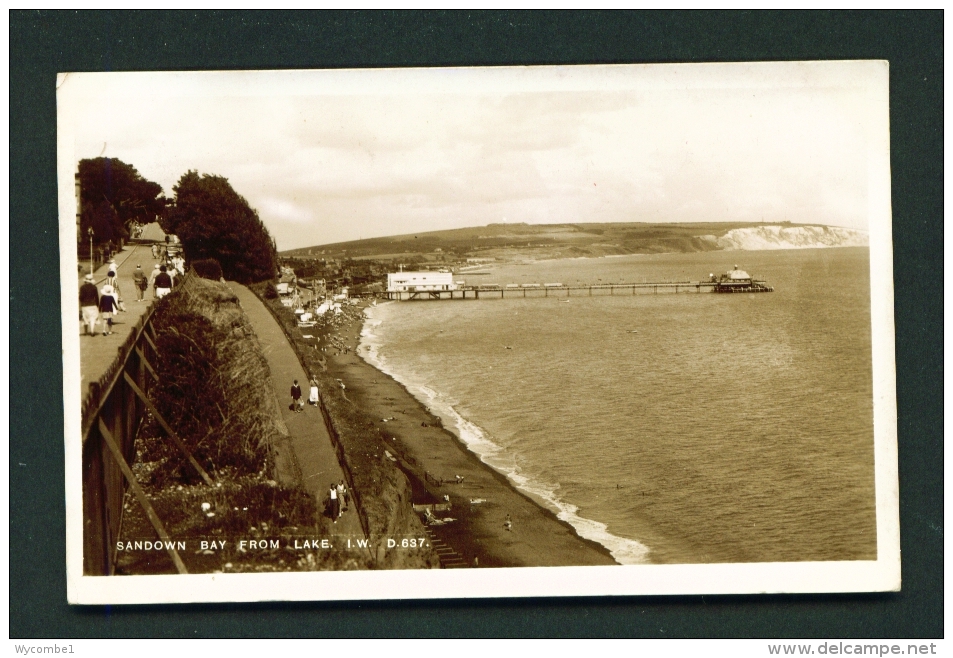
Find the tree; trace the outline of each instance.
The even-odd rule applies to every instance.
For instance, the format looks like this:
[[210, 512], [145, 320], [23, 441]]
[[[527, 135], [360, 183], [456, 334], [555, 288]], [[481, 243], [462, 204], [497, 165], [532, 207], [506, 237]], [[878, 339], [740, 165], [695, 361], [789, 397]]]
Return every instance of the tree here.
[[96, 204], [91, 203], [85, 208], [83, 213], [80, 238], [87, 235], [86, 228], [92, 227], [94, 234], [94, 239], [100, 243], [117, 240], [123, 236], [119, 229], [121, 224], [118, 219], [118, 214], [108, 201], [103, 200]]
[[[103, 242], [129, 236], [129, 225], [133, 222], [144, 224], [155, 221], [165, 214], [168, 202], [160, 185], [142, 177], [134, 167], [117, 159], [97, 158], [80, 160], [79, 173], [81, 185], [81, 236], [85, 236], [88, 228], [92, 226], [97, 241]], [[107, 211], [104, 204], [111, 207], [112, 212]]]
[[179, 235], [188, 261], [213, 258], [218, 261], [226, 278], [246, 284], [274, 278], [277, 271], [277, 255], [274, 241], [255, 210], [250, 207], [246, 200], [233, 189], [226, 178], [191, 170], [182, 176], [173, 188], [175, 194], [174, 205], [161, 223], [165, 232]]

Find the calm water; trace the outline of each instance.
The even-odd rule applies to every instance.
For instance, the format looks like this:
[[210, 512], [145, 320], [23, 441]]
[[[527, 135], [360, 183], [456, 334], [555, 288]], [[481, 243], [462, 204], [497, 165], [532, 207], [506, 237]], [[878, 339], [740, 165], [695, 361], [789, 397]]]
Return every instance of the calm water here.
[[454, 429], [483, 460], [576, 527], [580, 534], [606, 545], [620, 563], [664, 562], [836, 560], [876, 559], [868, 249], [848, 248], [645, 256], [559, 261], [497, 267], [490, 276], [469, 277], [468, 283], [603, 282], [704, 279], [735, 265], [767, 279], [777, 292], [752, 295], [680, 294], [526, 299], [382, 304], [370, 311], [361, 354], [394, 376]]

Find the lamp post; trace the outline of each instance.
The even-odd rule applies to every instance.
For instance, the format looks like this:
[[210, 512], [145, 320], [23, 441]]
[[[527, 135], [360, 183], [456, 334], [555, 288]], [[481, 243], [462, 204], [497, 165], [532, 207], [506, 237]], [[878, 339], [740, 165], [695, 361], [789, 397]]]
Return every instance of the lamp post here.
[[94, 261], [93, 242], [94, 232], [92, 227], [88, 228], [88, 233], [90, 241], [90, 274], [92, 275], [94, 272]]

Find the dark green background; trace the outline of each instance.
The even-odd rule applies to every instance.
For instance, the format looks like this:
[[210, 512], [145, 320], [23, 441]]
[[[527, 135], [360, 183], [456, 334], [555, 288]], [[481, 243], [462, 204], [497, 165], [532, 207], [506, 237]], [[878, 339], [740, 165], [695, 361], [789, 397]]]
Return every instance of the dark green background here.
[[[302, 13], [156, 12], [43, 12], [10, 12], [10, 637], [484, 636], [753, 637], [942, 637], [943, 551], [942, 339], [943, 209], [942, 188], [943, 12], [728, 12], [569, 13], [551, 12]], [[815, 596], [628, 597], [605, 599], [547, 599], [101, 607], [70, 607], [66, 605], [61, 337], [59, 307], [54, 75], [60, 71], [99, 71], [727, 61], [801, 59], [889, 59], [890, 83], [903, 585], [901, 594]]]

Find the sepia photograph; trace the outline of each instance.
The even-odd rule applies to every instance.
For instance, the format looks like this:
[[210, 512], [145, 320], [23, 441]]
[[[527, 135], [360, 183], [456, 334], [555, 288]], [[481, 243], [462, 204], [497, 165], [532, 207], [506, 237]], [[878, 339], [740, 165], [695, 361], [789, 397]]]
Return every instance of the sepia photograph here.
[[64, 387], [68, 598], [71, 603], [100, 603], [898, 591], [900, 580], [888, 63], [883, 61], [802, 62], [325, 70], [62, 73], [57, 78], [57, 154]]

